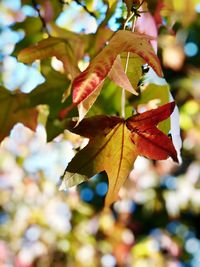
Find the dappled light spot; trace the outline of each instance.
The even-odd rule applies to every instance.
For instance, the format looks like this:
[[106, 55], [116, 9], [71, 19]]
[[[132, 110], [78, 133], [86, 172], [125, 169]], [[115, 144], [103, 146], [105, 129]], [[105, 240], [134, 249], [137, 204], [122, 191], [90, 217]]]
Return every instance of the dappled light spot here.
[[112, 267], [116, 266], [116, 260], [114, 256], [110, 254], [104, 254], [106, 255], [102, 256], [101, 261], [102, 266], [105, 267]]
[[105, 196], [106, 192], [107, 194], [108, 187], [107, 183], [103, 182], [101, 182], [97, 184], [96, 189], [96, 193], [101, 196]]
[[80, 192], [80, 197], [82, 200], [86, 202], [90, 202], [93, 198], [94, 196], [94, 192], [89, 188], [83, 188]]
[[27, 230], [25, 234], [25, 236], [30, 242], [34, 242], [38, 240], [41, 234], [41, 229], [36, 225], [34, 226], [32, 226], [28, 229]]
[[196, 44], [192, 42], [188, 42], [188, 44], [187, 42], [184, 48], [185, 54], [189, 57], [191, 57], [196, 56], [199, 50], [197, 45]]
[[191, 238], [187, 240], [185, 246], [187, 252], [192, 254], [199, 253], [200, 251], [200, 243], [198, 239], [196, 238]]

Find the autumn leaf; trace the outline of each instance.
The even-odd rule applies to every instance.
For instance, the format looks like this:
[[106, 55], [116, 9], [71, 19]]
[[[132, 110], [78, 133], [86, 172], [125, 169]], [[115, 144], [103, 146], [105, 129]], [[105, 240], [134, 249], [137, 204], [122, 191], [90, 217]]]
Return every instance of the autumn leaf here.
[[2, 87], [0, 87], [0, 141], [2, 141], [5, 137], [9, 135], [10, 131], [16, 123], [20, 123], [19, 122], [23, 124], [32, 130], [35, 130], [37, 125], [37, 120], [38, 112], [36, 108], [30, 108], [29, 98], [28, 98], [27, 94], [22, 93], [20, 92], [16, 92], [14, 93], [9, 91]]
[[[117, 57], [110, 72], [109, 71], [108, 77], [117, 85], [123, 88], [126, 88], [126, 90], [136, 95], [137, 95], [137, 93], [132, 86], [129, 80], [124, 71], [121, 61], [120, 56], [117, 56]], [[78, 104], [79, 118], [78, 123], [84, 118], [88, 111], [92, 106], [96, 100], [100, 93], [103, 86], [103, 83], [101, 83], [88, 97]]]
[[91, 95], [78, 104], [79, 119], [78, 120], [77, 124], [84, 118], [88, 111], [92, 106], [98, 97], [100, 93], [102, 88], [102, 84], [101, 83]]
[[[111, 70], [108, 74], [109, 79], [114, 82], [117, 86], [124, 88], [133, 94], [137, 95], [137, 93], [132, 86], [127, 76], [124, 71], [121, 60], [120, 56], [117, 56], [117, 57], [114, 62]], [[85, 99], [78, 104], [78, 106], [79, 118], [78, 123], [83, 119], [94, 103], [100, 94], [103, 86], [103, 80], [92, 93]]]
[[[115, 60], [112, 67], [110, 72], [108, 73], [108, 77], [119, 86], [136, 95], [139, 95], [133, 87], [126, 74], [124, 70], [125, 69], [125, 65], [123, 69], [123, 67], [121, 59], [119, 55], [118, 55]], [[141, 70], [142, 72], [141, 64], [139, 67]], [[132, 73], [134, 77], [135, 74], [136, 73]], [[133, 62], [133, 65], [135, 65], [135, 62]], [[136, 89], [136, 86], [135, 87]]]
[[131, 132], [131, 138], [137, 148], [138, 154], [152, 159], [157, 160], [166, 159], [169, 155], [174, 161], [178, 162], [176, 151], [171, 141], [168, 137], [155, 127], [159, 122], [164, 120], [168, 118], [173, 111], [175, 106], [174, 102], [167, 104], [162, 106], [156, 109], [151, 110], [138, 115], [133, 116], [127, 120], [126, 124], [128, 128]]
[[73, 92], [73, 103], [78, 104], [90, 95], [99, 85], [106, 77], [111, 69], [116, 58], [119, 53], [126, 52], [130, 52], [135, 53], [144, 59], [156, 72], [160, 76], [162, 76], [162, 72], [159, 60], [155, 54], [149, 42], [152, 38], [146, 35], [143, 35], [139, 33], [136, 33], [123, 30], [119, 30], [112, 38], [109, 43], [91, 62], [87, 69], [74, 79], [72, 86]]
[[109, 186], [105, 201], [105, 205], [108, 206], [114, 202], [117, 199], [119, 191], [133, 167], [133, 163], [138, 155], [146, 156], [151, 159], [165, 159], [170, 156], [174, 161], [177, 161], [176, 152], [171, 140], [159, 130], [157, 129], [156, 125], [161, 121], [166, 119], [172, 113], [175, 106], [175, 102], [172, 102], [153, 110], [132, 116], [126, 120], [118, 117], [98, 116], [91, 117], [83, 120], [77, 127], [73, 128], [77, 121], [70, 121], [67, 127], [72, 132], [86, 137], [90, 139], [88, 145], [79, 152], [75, 156], [69, 164], [66, 169], [63, 176], [63, 180], [61, 185], [61, 189], [79, 184], [84, 181], [88, 180], [89, 178], [102, 171], [106, 171], [108, 176]]
[[96, 33], [95, 34], [91, 34], [87, 35], [89, 38], [88, 42], [87, 52], [91, 58], [92, 58], [98, 54], [104, 47], [107, 41], [111, 38], [114, 33], [111, 29], [106, 26], [101, 25], [98, 29]]
[[76, 77], [79, 73], [80, 72], [77, 65], [75, 55], [74, 55], [72, 47], [70, 45], [65, 39], [53, 37], [48, 38], [41, 41], [36, 44], [22, 50], [18, 55], [18, 60], [24, 63], [31, 63], [36, 60], [39, 59], [41, 60], [46, 58], [55, 56], [58, 60], [62, 61], [66, 73], [67, 73], [71, 74], [72, 78]]

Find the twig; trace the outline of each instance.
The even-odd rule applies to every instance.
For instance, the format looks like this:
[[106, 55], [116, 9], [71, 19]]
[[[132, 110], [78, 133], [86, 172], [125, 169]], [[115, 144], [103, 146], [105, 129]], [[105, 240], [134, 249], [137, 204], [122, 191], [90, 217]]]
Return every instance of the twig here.
[[32, 0], [32, 4], [34, 8], [37, 12], [42, 24], [43, 30], [45, 30], [48, 35], [49, 37], [50, 35], [50, 34], [47, 27], [46, 22], [42, 15], [41, 14], [39, 6], [37, 2], [35, 1], [37, 0]]
[[143, 0], [140, 4], [138, 8], [138, 9], [142, 6], [145, 1], [146, 0]]
[[108, 3], [106, 4], [107, 6], [107, 8], [106, 12], [105, 17], [101, 23], [100, 22], [99, 28], [103, 28], [104, 27], [108, 24], [108, 22], [113, 15], [116, 9], [117, 4], [117, 0], [116, 2], [115, 0], [110, 8]]
[[[75, 2], [80, 6], [90, 15], [96, 19], [96, 16], [93, 11], [92, 13], [87, 7], [88, 6], [86, 6], [78, 0], [74, 0], [74, 2]], [[70, 4], [67, 2], [65, 2], [65, 0], [60, 0], [60, 3], [65, 4]]]

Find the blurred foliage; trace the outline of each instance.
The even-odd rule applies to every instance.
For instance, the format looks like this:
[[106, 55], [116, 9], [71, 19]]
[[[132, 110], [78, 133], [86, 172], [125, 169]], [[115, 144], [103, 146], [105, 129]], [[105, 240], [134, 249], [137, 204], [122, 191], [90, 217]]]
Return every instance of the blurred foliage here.
[[[62, 65], [54, 59], [43, 60], [40, 65], [36, 62], [29, 66], [16, 62], [15, 57], [20, 50], [44, 38], [50, 31], [54, 37], [70, 39], [75, 48], [76, 56], [81, 58], [79, 68], [87, 65], [88, 57], [92, 58], [99, 52], [115, 30], [120, 28], [127, 10], [121, 1], [98, 1], [92, 0], [72, 1], [31, 1], [1, 0], [0, 5], [0, 85], [8, 90], [6, 94], [17, 97], [20, 91], [24, 99], [27, 92], [30, 97], [26, 105], [32, 109], [37, 106], [39, 114], [39, 124], [35, 133], [20, 124], [16, 125], [7, 138], [2, 142], [0, 150], [0, 267], [39, 267], [43, 266], [56, 267], [68, 266], [93, 267], [99, 266], [108, 267], [120, 266], [149, 267], [196, 267], [200, 265], [200, 115], [200, 2], [196, 0], [166, 0], [162, 1], [156, 0], [148, 1], [148, 6], [159, 26], [158, 53], [161, 60], [164, 73], [180, 111], [181, 136], [183, 141], [182, 156], [182, 163], [179, 167], [169, 160], [152, 162], [140, 157], [135, 163], [135, 167], [120, 194], [121, 199], [114, 204], [111, 210], [103, 210], [104, 197], [107, 189], [107, 178], [104, 172], [92, 178], [90, 183], [85, 182], [78, 187], [78, 192], [73, 189], [64, 192], [58, 191], [58, 181], [67, 163], [86, 141], [64, 130], [64, 123], [58, 119], [59, 112], [72, 103], [70, 99], [61, 104], [62, 94], [70, 83], [70, 78], [64, 75]], [[89, 114], [99, 114], [103, 111], [112, 115], [120, 112], [120, 91], [113, 82], [107, 79], [102, 92]], [[152, 105], [147, 92], [151, 90], [151, 85], [144, 92], [143, 98], [136, 101], [128, 95], [130, 104], [134, 107], [147, 101]], [[163, 103], [167, 102], [167, 86], [163, 85], [163, 95], [155, 89], [153, 98], [162, 97]], [[127, 112], [134, 112], [133, 108], [127, 105]], [[78, 111], [71, 111], [70, 116], [76, 116]], [[51, 140], [57, 136], [52, 142], [46, 144], [46, 139]], [[15, 117], [16, 107], [10, 115]], [[38, 6], [40, 10], [42, 18], [39, 17]], [[43, 126], [46, 124], [47, 136]], [[7, 113], [3, 119], [8, 120]], [[78, 46], [81, 39], [82, 47]]]

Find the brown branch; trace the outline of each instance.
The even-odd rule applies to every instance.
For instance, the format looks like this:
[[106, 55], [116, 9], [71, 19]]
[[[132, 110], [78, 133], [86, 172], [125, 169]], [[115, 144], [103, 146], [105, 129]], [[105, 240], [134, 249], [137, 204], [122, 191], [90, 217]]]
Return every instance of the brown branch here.
[[49, 37], [50, 35], [50, 34], [47, 27], [46, 22], [42, 15], [41, 14], [40, 10], [39, 5], [36, 1], [37, 0], [32, 0], [32, 4], [35, 10], [37, 11], [38, 15], [39, 18], [42, 24], [42, 27], [44, 31], [48, 34]]
[[[87, 7], [88, 6], [86, 6], [78, 0], [74, 0], [75, 3], [76, 1], [76, 4], [80, 6], [90, 15], [96, 19], [96, 15], [93, 13], [95, 12], [91, 12]], [[60, 3], [64, 4], [68, 4], [66, 5], [70, 4], [64, 1], [66, 0], [60, 0]]]

